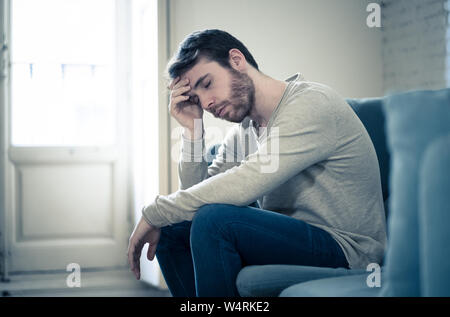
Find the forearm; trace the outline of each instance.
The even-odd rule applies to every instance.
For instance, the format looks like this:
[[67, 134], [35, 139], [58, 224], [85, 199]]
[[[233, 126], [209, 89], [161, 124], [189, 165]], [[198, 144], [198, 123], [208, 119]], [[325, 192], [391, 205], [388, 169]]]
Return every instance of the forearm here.
[[203, 133], [195, 133], [185, 128], [182, 138], [182, 146], [180, 158], [178, 165], [179, 185], [179, 189], [186, 189], [198, 183], [207, 178], [208, 165], [204, 158], [205, 148], [205, 144], [203, 136]]
[[[239, 166], [236, 166], [224, 172], [209, 178], [187, 189], [178, 191], [168, 196], [158, 196], [155, 201], [144, 210], [144, 215], [157, 226], [162, 226], [187, 220], [191, 220], [196, 210], [203, 205], [215, 203], [230, 204], [240, 206], [244, 206], [250, 204], [263, 195], [277, 187], [308, 165], [315, 159], [312, 154], [306, 161], [299, 160], [297, 155], [293, 153], [278, 156], [278, 154], [267, 154], [255, 153]], [[273, 169], [267, 169], [272, 161], [280, 164]]]
[[[215, 203], [230, 204], [241, 206], [247, 205], [276, 188], [306, 168], [327, 158], [334, 149], [334, 139], [323, 133], [319, 130], [306, 128], [299, 131], [289, 131], [279, 137], [279, 145], [275, 141], [272, 148], [271, 136], [261, 147], [258, 151], [250, 155], [239, 165], [224, 172], [208, 178], [197, 184], [187, 189], [178, 191], [168, 196], [157, 196], [154, 202], [142, 211], [146, 218], [159, 227], [187, 220], [191, 220], [196, 210], [203, 205]], [[295, 142], [301, 140], [303, 135], [304, 142]], [[330, 131], [334, 134], [334, 129]]]

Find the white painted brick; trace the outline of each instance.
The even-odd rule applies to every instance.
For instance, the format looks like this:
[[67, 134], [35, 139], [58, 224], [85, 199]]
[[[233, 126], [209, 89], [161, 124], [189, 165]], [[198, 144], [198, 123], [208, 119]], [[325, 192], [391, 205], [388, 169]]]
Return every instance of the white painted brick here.
[[432, 89], [446, 87], [449, 82], [448, 69], [450, 65], [449, 55], [450, 51], [449, 0], [384, 0], [381, 4], [382, 9], [383, 59], [385, 91], [427, 88]]

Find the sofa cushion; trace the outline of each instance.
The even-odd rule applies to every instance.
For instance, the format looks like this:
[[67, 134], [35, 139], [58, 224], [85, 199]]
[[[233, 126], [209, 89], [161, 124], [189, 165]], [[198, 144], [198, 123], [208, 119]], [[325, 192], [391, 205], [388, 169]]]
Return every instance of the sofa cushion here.
[[444, 136], [436, 139], [427, 148], [422, 161], [420, 171], [419, 219], [420, 253], [421, 287], [422, 296], [445, 297], [450, 296], [450, 230], [448, 229], [450, 222], [450, 133]]
[[329, 268], [294, 265], [255, 265], [249, 266], [243, 268], [238, 275], [236, 283], [239, 294], [246, 297], [269, 297], [278, 296], [282, 290], [294, 284], [312, 280], [331, 277], [352, 275], [365, 273], [365, 270], [353, 270], [342, 268]]
[[210, 146], [206, 152], [205, 159], [209, 167], [211, 165], [218, 152], [218, 150], [220, 146], [220, 144], [215, 144], [211, 146]]
[[[379, 287], [368, 287], [367, 279], [370, 273], [366, 272], [365, 274], [360, 274], [349, 276], [345, 276], [316, 280], [298, 284], [292, 286], [287, 288], [280, 293], [280, 297], [375, 297], [379, 295], [380, 289]], [[381, 273], [381, 282], [383, 279], [383, 273]]]
[[395, 94], [387, 97], [384, 105], [387, 121], [388, 146], [391, 154], [390, 201], [390, 216], [388, 221], [389, 239], [385, 259], [385, 279], [382, 289], [381, 296], [420, 296], [419, 257], [418, 208], [418, 199], [420, 179], [418, 173], [423, 154], [427, 146], [436, 138], [450, 132], [450, 88], [434, 91], [415, 91]]

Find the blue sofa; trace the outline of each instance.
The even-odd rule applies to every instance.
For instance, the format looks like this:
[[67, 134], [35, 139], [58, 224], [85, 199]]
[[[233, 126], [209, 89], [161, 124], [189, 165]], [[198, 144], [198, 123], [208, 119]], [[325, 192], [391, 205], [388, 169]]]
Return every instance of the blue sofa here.
[[[388, 235], [388, 243], [384, 261], [379, 269], [375, 266], [356, 270], [288, 265], [264, 265], [243, 267], [236, 280], [238, 290], [241, 296], [317, 297], [322, 296], [330, 297], [415, 296], [450, 296], [450, 198], [450, 88], [441, 90], [413, 91], [394, 94], [380, 98], [347, 100], [365, 126], [372, 139], [378, 156], [387, 221]], [[214, 157], [214, 147], [209, 155]]]

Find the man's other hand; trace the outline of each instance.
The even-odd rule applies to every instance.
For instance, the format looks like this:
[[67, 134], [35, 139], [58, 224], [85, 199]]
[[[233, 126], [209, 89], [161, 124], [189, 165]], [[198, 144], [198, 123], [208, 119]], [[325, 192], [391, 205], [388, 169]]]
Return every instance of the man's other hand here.
[[140, 258], [143, 247], [146, 243], [150, 243], [149, 244], [147, 255], [148, 260], [152, 261], [154, 258], [156, 252], [156, 248], [160, 238], [160, 228], [155, 227], [147, 223], [143, 217], [141, 217], [132, 234], [129, 240], [129, 244], [127, 253], [129, 265], [135, 276], [139, 281], [140, 277]]

